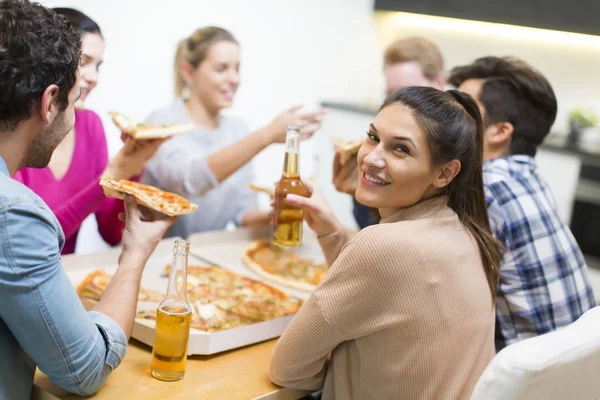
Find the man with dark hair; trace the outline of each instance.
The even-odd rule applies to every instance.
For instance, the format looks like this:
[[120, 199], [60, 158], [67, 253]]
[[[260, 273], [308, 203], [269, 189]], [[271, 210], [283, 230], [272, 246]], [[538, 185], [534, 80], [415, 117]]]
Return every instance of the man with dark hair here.
[[535, 156], [538, 147], [549, 133], [557, 112], [557, 101], [551, 85], [543, 75], [522, 61], [512, 58], [484, 57], [469, 65], [453, 68], [448, 82], [474, 97], [479, 105], [484, 122], [484, 161], [483, 176], [491, 228], [495, 236], [505, 247], [501, 267], [501, 277], [496, 298], [496, 347], [498, 351], [508, 345], [523, 339], [556, 330], [577, 320], [583, 313], [596, 305], [584, 258], [568, 226], [560, 220], [550, 189], [537, 171]]
[[[445, 85], [444, 64], [443, 57], [438, 47], [430, 41], [422, 37], [410, 37], [396, 40], [386, 48], [383, 59], [383, 71], [386, 84], [386, 95], [391, 95], [404, 88], [412, 86], [422, 86], [433, 87], [443, 91]], [[358, 184], [358, 170], [356, 159], [352, 159], [343, 164], [338, 153], [333, 161], [333, 183], [338, 191], [349, 194], [353, 197]], [[353, 214], [360, 229], [379, 222], [375, 211], [359, 203], [354, 199]]]
[[112, 370], [118, 366], [127, 349], [127, 341], [132, 331], [140, 280], [145, 263], [173, 219], [145, 222], [140, 219], [135, 201], [131, 196], [126, 199], [127, 227], [123, 236], [123, 247], [118, 268], [103, 297], [91, 312], [86, 312], [60, 262], [61, 249], [64, 243], [64, 235], [56, 218], [42, 200], [30, 190], [10, 177], [23, 167], [43, 168], [48, 164], [55, 148], [74, 126], [74, 104], [79, 96], [79, 70], [81, 43], [78, 32], [61, 16], [37, 3], [26, 0], [0, 0], [0, 294], [0, 399], [29, 399], [36, 366], [60, 387], [80, 395], [89, 395], [97, 391]]

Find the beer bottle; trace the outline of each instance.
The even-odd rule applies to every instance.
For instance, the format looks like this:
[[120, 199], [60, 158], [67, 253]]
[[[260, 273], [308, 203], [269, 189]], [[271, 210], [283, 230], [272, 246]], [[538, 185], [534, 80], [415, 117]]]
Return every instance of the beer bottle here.
[[186, 298], [187, 284], [187, 274], [189, 243], [184, 240], [175, 240], [173, 255], [166, 297], [158, 306], [157, 317], [151, 367], [152, 376], [162, 381], [174, 381], [182, 379], [185, 373], [188, 343], [192, 310]]

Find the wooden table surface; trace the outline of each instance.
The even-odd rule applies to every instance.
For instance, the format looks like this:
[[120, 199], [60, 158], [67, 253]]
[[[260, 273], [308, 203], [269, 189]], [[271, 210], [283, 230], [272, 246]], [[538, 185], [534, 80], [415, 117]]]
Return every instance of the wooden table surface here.
[[[198, 399], [208, 400], [213, 399], [252, 399], [271, 394], [264, 398], [297, 399], [303, 395], [300, 391], [280, 390], [268, 380], [267, 371], [270, 355], [277, 340], [273, 340], [210, 356], [188, 356], [185, 376], [182, 380], [174, 382], [161, 382], [150, 375], [151, 348], [135, 340], [131, 340], [127, 354], [120, 366], [110, 375], [105, 384], [93, 398], [94, 400], [113, 399], [181, 400]], [[36, 385], [60, 399], [81, 399], [81, 397], [68, 393], [52, 384], [47, 376], [38, 371], [35, 378]]]
[[[132, 338], [125, 358], [117, 369], [111, 373], [105, 384], [93, 398], [95, 400], [114, 399], [181, 400], [198, 399], [228, 399], [295, 400], [305, 395], [305, 392], [287, 389], [281, 389], [273, 385], [267, 377], [268, 365], [276, 340], [272, 340], [208, 356], [188, 356], [185, 377], [178, 382], [164, 382], [151, 377], [150, 370], [152, 348]], [[63, 257], [62, 265], [67, 272], [71, 272], [116, 261], [120, 252], [118, 248], [101, 253], [84, 255], [71, 255]], [[57, 387], [50, 382], [49, 378], [38, 370], [34, 382], [36, 386], [32, 399], [40, 400], [69, 399], [83, 399]], [[171, 254], [174, 238], [163, 240], [157, 247], [155, 254]]]

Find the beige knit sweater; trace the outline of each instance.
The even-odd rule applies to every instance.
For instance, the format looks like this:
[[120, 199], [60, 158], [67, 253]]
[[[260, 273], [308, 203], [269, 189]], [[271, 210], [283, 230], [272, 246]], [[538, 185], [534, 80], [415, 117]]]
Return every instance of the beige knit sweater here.
[[381, 224], [364, 229], [343, 247], [348, 237], [344, 231], [321, 238], [321, 245], [332, 266], [326, 277], [296, 316], [278, 342], [272, 356], [269, 375], [273, 382], [286, 387], [309, 390], [323, 389], [323, 399], [468, 399], [478, 378], [494, 355], [494, 307], [476, 244], [442, 197], [429, 200], [404, 209], [382, 220]]

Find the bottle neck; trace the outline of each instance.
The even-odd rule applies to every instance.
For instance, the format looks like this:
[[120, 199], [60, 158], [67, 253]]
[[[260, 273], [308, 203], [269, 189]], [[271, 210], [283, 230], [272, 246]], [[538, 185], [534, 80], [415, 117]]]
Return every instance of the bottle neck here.
[[285, 156], [283, 170], [283, 176], [299, 176], [299, 147], [300, 137], [299, 132], [295, 131], [287, 132], [286, 141], [285, 152]]
[[181, 240], [177, 240], [175, 244], [171, 266], [167, 291], [167, 298], [180, 300], [181, 301], [187, 301], [186, 297], [187, 289], [187, 271], [189, 248], [189, 244], [185, 241]]

